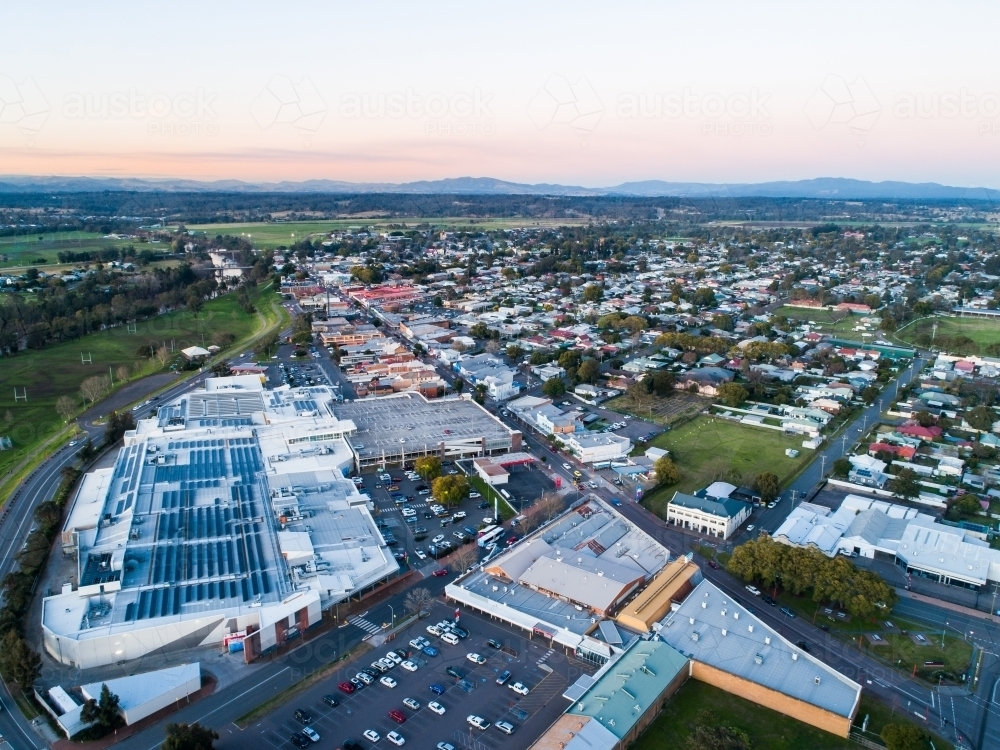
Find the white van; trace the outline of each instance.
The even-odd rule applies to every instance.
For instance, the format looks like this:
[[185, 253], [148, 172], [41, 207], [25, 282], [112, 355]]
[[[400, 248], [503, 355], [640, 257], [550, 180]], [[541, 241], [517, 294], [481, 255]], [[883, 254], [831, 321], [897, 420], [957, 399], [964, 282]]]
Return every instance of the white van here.
[[451, 645], [457, 645], [460, 640], [454, 633], [449, 632], [444, 634], [440, 637], [442, 641]]

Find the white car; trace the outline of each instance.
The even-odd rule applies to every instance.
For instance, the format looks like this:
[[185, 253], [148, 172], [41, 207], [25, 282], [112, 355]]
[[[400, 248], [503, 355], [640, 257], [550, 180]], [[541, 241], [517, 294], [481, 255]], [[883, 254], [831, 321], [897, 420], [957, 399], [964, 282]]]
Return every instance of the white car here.
[[402, 662], [400, 666], [405, 670], [410, 672], [414, 672], [418, 669], [416, 665], [412, 662], [408, 660]]
[[469, 661], [479, 665], [483, 664], [487, 661], [484, 657], [476, 653], [468, 653], [466, 657]]
[[529, 690], [526, 686], [519, 682], [516, 682], [507, 686], [519, 695], [524, 696], [528, 694]]
[[445, 541], [445, 536], [442, 534], [440, 534], [436, 536], [431, 540], [431, 544], [437, 545], [444, 541]]
[[431, 644], [425, 637], [419, 636], [410, 641], [409, 644], [412, 648], [421, 649], [427, 646]]
[[389, 660], [395, 665], [399, 665], [403, 659], [393, 651], [389, 651], [384, 658]]
[[752, 585], [746, 585], [745, 587], [748, 592], [755, 596], [760, 596], [761, 593], [759, 589], [758, 589]]
[[467, 718], [467, 722], [472, 726], [484, 731], [490, 727], [490, 723], [481, 717], [476, 715], [469, 715]]
[[752, 532], [755, 528], [755, 526], [751, 524], [746, 527], [746, 531], [748, 532]]
[[430, 625], [432, 626], [427, 626], [426, 631], [430, 634], [436, 636], [440, 636], [444, 633], [439, 627], [435, 625]]
[[397, 686], [397, 682], [392, 678], [387, 676], [383, 676], [379, 680], [381, 684], [389, 688], [394, 688]]
[[436, 745], [437, 750], [455, 750], [455, 747], [449, 743], [445, 742], [440, 742]]
[[508, 722], [504, 721], [499, 721], [493, 726], [500, 731], [508, 735], [512, 735], [514, 731], [514, 725]]
[[410, 709], [415, 711], [420, 709], [420, 703], [414, 699], [410, 698], [403, 699], [403, 704]]
[[466, 512], [462, 511], [458, 511], [453, 514], [453, 519], [456, 520], [463, 519], [467, 516]]
[[415, 510], [410, 508], [404, 508], [401, 512], [404, 517], [415, 517], [417, 514]]
[[444, 706], [438, 702], [433, 701], [428, 704], [428, 709], [438, 715], [443, 715], [446, 711]]
[[481, 523], [487, 526], [496, 525], [496, 518], [492, 516], [487, 516], [482, 519]]
[[373, 679], [369, 674], [362, 672], [356, 673], [356, 678], [362, 682], [366, 685], [372, 685]]
[[405, 739], [398, 732], [392, 731], [387, 734], [386, 739], [397, 746], [401, 746], [405, 744]]
[[421, 549], [418, 549], [414, 551], [419, 560], [425, 560], [427, 556], [425, 552]]
[[569, 470], [573, 469], [569, 463], [563, 463], [562, 465], [564, 469]]
[[472, 498], [478, 498], [482, 497], [481, 493], [474, 491], [469, 493], [469, 497]]
[[363, 736], [370, 741], [374, 743], [379, 742], [381, 738], [379, 734], [373, 730], [368, 729], [363, 732]]
[[310, 727], [306, 726], [307, 727], [302, 727], [299, 731], [313, 742], [319, 742], [321, 738], [319, 734], [315, 730]]

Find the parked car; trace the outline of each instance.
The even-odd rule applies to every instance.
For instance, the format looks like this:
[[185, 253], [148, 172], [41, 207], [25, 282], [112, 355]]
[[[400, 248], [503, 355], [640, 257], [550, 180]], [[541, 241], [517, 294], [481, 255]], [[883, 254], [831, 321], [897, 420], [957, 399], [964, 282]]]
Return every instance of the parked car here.
[[788, 617], [793, 619], [796, 618], [796, 614], [792, 610], [787, 607], [781, 607], [780, 611]]
[[405, 743], [405, 739], [398, 732], [392, 731], [387, 734], [386, 739], [396, 746], [401, 746]]
[[438, 702], [434, 701], [428, 703], [428, 709], [438, 715], [443, 715], [446, 711], [444, 706]]
[[379, 734], [373, 730], [367, 729], [363, 732], [363, 736], [370, 741], [374, 743], [379, 742], [381, 738]]
[[522, 682], [516, 682], [508, 686], [508, 687], [520, 696], [525, 696], [529, 694], [529, 690]]
[[481, 717], [476, 715], [469, 715], [467, 718], [467, 722], [474, 727], [484, 731], [490, 727], [490, 723]]
[[499, 674], [495, 682], [499, 685], [504, 685], [511, 676], [511, 672], [509, 670], [505, 670]]
[[480, 655], [476, 653], [468, 653], [466, 657], [467, 660], [474, 663], [478, 665], [484, 664], [486, 661], [486, 659]]
[[390, 718], [397, 723], [400, 724], [404, 723], [406, 721], [406, 717], [404, 713], [397, 709], [393, 709], [388, 712], [389, 719]]
[[490, 639], [485, 643], [490, 647], [498, 650], [502, 648], [502, 644], [494, 639]]
[[331, 694], [323, 695], [323, 702], [330, 707], [336, 707], [340, 705], [340, 701], [336, 696]]
[[312, 722], [312, 718], [311, 714], [307, 711], [303, 709], [297, 709], [294, 714], [295, 719], [302, 724], [307, 725]]
[[383, 676], [380, 680], [381, 684], [389, 688], [395, 688], [398, 683], [392, 678], [387, 676]]
[[306, 748], [310, 746], [310, 741], [306, 736], [298, 732], [294, 732], [289, 738], [291, 742], [295, 747], [302, 748]]
[[761, 591], [752, 585], [746, 585], [745, 587], [748, 592], [755, 596], [761, 596]]
[[343, 681], [338, 684], [338, 689], [347, 694], [355, 693], [356, 687], [352, 683], [347, 681]]
[[409, 660], [404, 660], [400, 666], [405, 670], [411, 672], [415, 672], [418, 668], [413, 662]]
[[436, 683], [429, 686], [430, 691], [440, 696], [445, 692], [445, 688], [441, 685]]
[[423, 653], [431, 657], [435, 657], [439, 655], [439, 651], [436, 647], [429, 645], [422, 649]]
[[514, 727], [511, 723], [504, 721], [499, 721], [493, 726], [500, 731], [508, 735], [512, 735], [514, 731]]
[[419, 702], [412, 698], [407, 698], [402, 702], [405, 706], [415, 711], [420, 709], [421, 705]]
[[446, 669], [446, 673], [451, 676], [457, 678], [455, 679], [460, 679], [464, 677], [463, 673], [453, 666], [449, 665]]
[[301, 732], [303, 735], [313, 742], [319, 742], [321, 738], [319, 734], [312, 728], [307, 726], [302, 729]]

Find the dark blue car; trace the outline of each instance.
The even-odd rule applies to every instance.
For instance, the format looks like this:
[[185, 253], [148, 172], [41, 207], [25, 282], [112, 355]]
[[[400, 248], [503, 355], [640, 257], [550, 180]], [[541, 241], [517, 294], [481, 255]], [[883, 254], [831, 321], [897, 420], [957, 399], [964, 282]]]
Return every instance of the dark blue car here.
[[438, 649], [432, 646], [427, 646], [422, 649], [423, 653], [428, 656], [435, 657], [439, 655]]
[[445, 688], [441, 685], [436, 683], [429, 686], [430, 691], [440, 696], [445, 692]]

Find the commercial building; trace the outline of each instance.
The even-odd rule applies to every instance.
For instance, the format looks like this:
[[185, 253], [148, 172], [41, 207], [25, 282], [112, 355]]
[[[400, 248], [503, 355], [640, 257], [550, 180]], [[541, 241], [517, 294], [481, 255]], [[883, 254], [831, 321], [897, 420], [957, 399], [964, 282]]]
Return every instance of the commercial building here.
[[667, 523], [715, 537], [728, 539], [751, 514], [751, 505], [728, 497], [714, 497], [703, 490], [693, 495], [677, 492], [668, 505]]
[[520, 451], [522, 433], [507, 427], [469, 397], [429, 400], [419, 393], [405, 392], [382, 398], [361, 399], [332, 405], [332, 411], [336, 417], [356, 428], [349, 437], [357, 468], [410, 462], [424, 455], [436, 455], [444, 459], [464, 458]]
[[232, 636], [243, 639], [248, 660], [296, 635], [319, 620], [323, 608], [370, 589], [399, 570], [370, 513], [370, 501], [344, 476], [356, 462], [348, 441], [356, 425], [333, 415], [334, 392], [326, 387], [263, 389], [257, 375], [209, 379], [204, 390], [182, 395], [128, 432], [114, 466], [88, 473], [81, 482], [62, 530], [62, 549], [77, 560], [76, 582], [42, 601], [42, 624], [45, 650], [63, 664], [85, 668], [134, 659], [155, 652], [220, 644]]
[[[656, 541], [600, 500], [592, 496], [586, 502], [556, 519], [476, 571], [458, 579], [446, 587], [446, 595], [451, 599], [572, 650], [583, 658], [602, 663], [625, 646], [609, 642], [600, 632], [600, 626], [668, 562], [669, 552]], [[637, 636], [629, 634], [629, 643]]]
[[581, 463], [594, 463], [615, 460], [628, 456], [634, 446], [628, 438], [612, 433], [596, 433], [576, 431], [559, 437]]
[[1000, 550], [992, 550], [982, 534], [937, 522], [934, 517], [908, 507], [858, 495], [847, 495], [834, 513], [825, 507], [804, 503], [793, 510], [773, 535], [775, 540], [794, 546], [814, 548], [831, 557], [839, 553], [891, 560], [908, 573], [946, 584], [977, 590], [992, 582], [1000, 582]]

